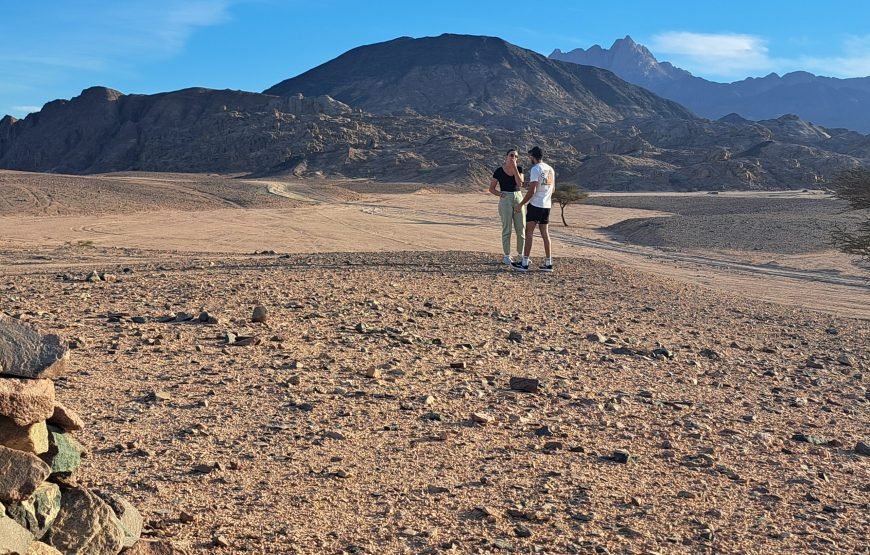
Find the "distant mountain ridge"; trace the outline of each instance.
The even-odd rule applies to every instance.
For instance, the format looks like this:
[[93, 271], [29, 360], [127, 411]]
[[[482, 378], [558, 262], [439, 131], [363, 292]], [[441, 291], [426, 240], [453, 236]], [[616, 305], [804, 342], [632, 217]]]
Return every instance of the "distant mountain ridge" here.
[[609, 50], [596, 45], [586, 49], [579, 48], [566, 52], [556, 49], [549, 56], [553, 59], [608, 69], [627, 81], [643, 87], [685, 106], [701, 117], [717, 119], [733, 112], [751, 120], [773, 119], [786, 114], [796, 114], [804, 119], [829, 128], [841, 128], [870, 133], [870, 77], [842, 79], [819, 76], [806, 72], [794, 72], [779, 76], [775, 72], [761, 78], [749, 78], [731, 83], [719, 83], [700, 78], [667, 62], [659, 62], [647, 48], [627, 36], [615, 41]]
[[717, 121], [700, 119], [678, 104], [622, 80], [608, 70], [552, 60], [493, 37], [445, 35], [420, 39], [403, 38], [358, 48], [261, 93], [195, 88], [150, 95], [126, 95], [106, 87], [91, 87], [74, 99], [53, 101], [24, 119], [0, 118], [0, 168], [61, 173], [95, 173], [121, 171], [215, 172], [267, 176], [360, 178], [388, 182], [460, 183], [472, 188], [486, 184], [507, 148], [541, 145], [563, 182], [574, 182], [592, 190], [656, 190], [800, 188], [822, 186], [833, 172], [870, 163], [870, 137], [843, 129], [827, 129], [790, 115], [754, 123], [734, 114]]

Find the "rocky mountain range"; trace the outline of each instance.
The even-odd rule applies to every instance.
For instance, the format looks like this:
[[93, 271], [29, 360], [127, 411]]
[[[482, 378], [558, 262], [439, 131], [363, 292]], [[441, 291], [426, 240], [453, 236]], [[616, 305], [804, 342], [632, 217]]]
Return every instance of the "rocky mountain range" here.
[[828, 127], [852, 129], [864, 133], [870, 133], [870, 77], [840, 79], [815, 75], [801, 71], [780, 75], [773, 73], [761, 78], [750, 78], [730, 83], [713, 82], [696, 76], [667, 62], [659, 62], [647, 48], [627, 36], [615, 41], [609, 49], [596, 45], [586, 49], [579, 48], [566, 52], [556, 49], [550, 55], [551, 59], [608, 69], [626, 81], [643, 87], [685, 106], [701, 117], [716, 119], [734, 112], [750, 120], [772, 119], [788, 114], [797, 114], [803, 119]]
[[593, 190], [651, 190], [801, 188], [821, 185], [837, 169], [866, 165], [870, 159], [870, 137], [842, 129], [825, 129], [790, 115], [754, 123], [734, 114], [715, 122], [697, 117], [682, 106], [620, 79], [611, 71], [553, 60], [492, 37], [446, 35], [420, 39], [403, 38], [351, 50], [338, 58], [259, 93], [196, 88], [151, 95], [124, 94], [104, 87], [92, 87], [73, 99], [54, 101], [20, 121], [6, 115], [0, 122], [0, 168], [71, 173], [127, 171], [219, 172], [232, 174], [306, 177], [321, 176], [360, 178], [389, 182], [461, 183], [473, 188], [484, 184], [508, 147], [542, 146], [564, 182], [571, 181]]

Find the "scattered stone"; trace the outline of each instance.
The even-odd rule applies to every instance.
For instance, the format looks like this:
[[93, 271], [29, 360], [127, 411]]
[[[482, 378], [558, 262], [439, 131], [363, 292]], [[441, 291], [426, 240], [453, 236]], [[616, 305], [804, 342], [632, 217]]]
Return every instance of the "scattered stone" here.
[[549, 441], [544, 444], [543, 449], [545, 451], [558, 451], [563, 449], [564, 447], [563, 443], [558, 441]]
[[10, 417], [18, 426], [24, 426], [45, 420], [52, 416], [55, 404], [55, 394], [53, 382], [46, 379], [25, 379], [9, 378], [0, 380], [0, 415]]
[[101, 282], [103, 281], [99, 274], [96, 270], [93, 270], [85, 279], [85, 281], [93, 283]]
[[675, 354], [667, 348], [660, 347], [653, 349], [652, 354], [657, 357], [668, 359], [675, 359]]
[[445, 493], [447, 493], [450, 491], [449, 488], [432, 485], [427, 486], [427, 493], [434, 495]]
[[370, 368], [366, 373], [366, 377], [373, 379], [380, 379], [382, 376], [382, 371], [378, 368]]
[[700, 350], [698, 354], [703, 357], [714, 360], [717, 359], [721, 359], [722, 355], [716, 351], [708, 348], [703, 348], [705, 349]]
[[820, 446], [826, 445], [830, 442], [828, 439], [820, 436], [809, 435], [801, 433], [797, 433], [792, 436], [791, 440], [798, 442], [802, 442]]
[[5, 515], [2, 504], [0, 504], [0, 554], [21, 555], [29, 553], [28, 548], [32, 545], [33, 539], [33, 535], [14, 520]]
[[47, 423], [62, 429], [67, 432], [76, 431], [81, 431], [84, 427], [84, 423], [80, 416], [74, 411], [56, 400], [53, 413], [48, 419]]
[[19, 426], [11, 419], [4, 416], [0, 416], [0, 444], [9, 448], [32, 453], [38, 455], [44, 453], [48, 450], [48, 434], [45, 422], [39, 422], [25, 426]]
[[621, 449], [617, 449], [611, 454], [610, 459], [618, 463], [627, 464], [631, 462], [636, 462], [636, 456], [632, 455], [629, 451]]
[[509, 334], [507, 338], [508, 341], [517, 343], [521, 343], [523, 340], [523, 336], [521, 332], [514, 330], [509, 333]]
[[471, 420], [479, 424], [486, 425], [494, 422], [494, 418], [488, 414], [482, 413], [471, 413]]
[[226, 548], [230, 547], [230, 543], [223, 535], [218, 535], [213, 538], [212, 543], [215, 547]]
[[528, 538], [532, 536], [531, 531], [526, 527], [522, 525], [518, 525], [514, 527], [514, 532], [517, 537], [524, 538]]
[[509, 384], [511, 390], [520, 391], [531, 393], [536, 393], [539, 391], [540, 381], [534, 378], [516, 377], [511, 377]]
[[0, 502], [10, 502], [23, 501], [32, 495], [51, 472], [51, 468], [41, 460], [32, 454], [0, 446]]
[[535, 435], [541, 437], [551, 437], [555, 435], [555, 434], [549, 426], [545, 425], [535, 430]]
[[61, 502], [61, 495], [59, 485], [44, 481], [31, 496], [20, 502], [9, 503], [6, 508], [7, 514], [32, 534], [36, 540], [44, 536], [56, 518], [60, 510]]
[[865, 456], [870, 456], [870, 444], [866, 443], [862, 441], [858, 441], [853, 451], [857, 454]]
[[39, 378], [51, 378], [59, 376], [66, 371], [66, 367], [69, 356], [68, 344], [56, 334], [44, 335], [17, 319], [10, 318], [0, 314], [0, 374], [34, 379]]
[[109, 505], [92, 492], [82, 488], [67, 488], [62, 491], [62, 507], [47, 536], [47, 543], [64, 553], [72, 553], [100, 555], [118, 554], [124, 546], [125, 534], [122, 526]]
[[64, 432], [60, 429], [49, 425], [48, 434], [49, 449], [41, 457], [44, 462], [49, 465], [52, 475], [69, 476], [73, 474], [78, 468], [81, 462], [81, 457], [85, 450], [83, 446], [70, 434]]
[[246, 346], [259, 345], [261, 341], [259, 337], [253, 336], [237, 336], [234, 342], [228, 344], [232, 346], [242, 347]]
[[118, 519], [124, 532], [124, 539], [123, 543], [124, 547], [129, 548], [136, 544], [140, 537], [144, 526], [143, 518], [137, 509], [125, 499], [118, 494], [97, 491], [96, 494], [109, 505]]
[[466, 369], [467, 365], [465, 361], [462, 361], [458, 362], [454, 362], [450, 363], [450, 367], [454, 369]]
[[251, 321], [255, 323], [265, 323], [268, 318], [267, 310], [264, 306], [258, 305], [253, 310]]
[[605, 343], [607, 337], [597, 332], [591, 333], [586, 336], [586, 339], [598, 343]]

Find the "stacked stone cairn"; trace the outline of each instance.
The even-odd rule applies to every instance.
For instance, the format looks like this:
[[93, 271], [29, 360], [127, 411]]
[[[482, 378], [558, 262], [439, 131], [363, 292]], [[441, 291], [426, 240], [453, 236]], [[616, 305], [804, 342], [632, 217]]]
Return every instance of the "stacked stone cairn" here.
[[45, 335], [18, 320], [0, 314], [0, 555], [67, 554], [86, 555], [115, 555], [131, 547], [138, 541], [142, 528], [142, 518], [131, 504], [117, 495], [93, 491], [77, 485], [75, 475], [85, 449], [71, 434], [83, 428], [82, 419], [56, 399], [53, 379], [66, 371], [69, 355], [67, 343], [57, 335]]

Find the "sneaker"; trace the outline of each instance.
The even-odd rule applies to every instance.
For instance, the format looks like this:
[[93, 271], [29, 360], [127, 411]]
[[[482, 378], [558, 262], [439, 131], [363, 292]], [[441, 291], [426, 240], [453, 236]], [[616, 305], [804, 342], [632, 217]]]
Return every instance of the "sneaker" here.
[[529, 268], [529, 266], [527, 265], [523, 265], [521, 261], [517, 261], [512, 263], [511, 266], [513, 269], [522, 272], [528, 272]]
[[552, 264], [543, 264], [538, 268], [540, 272], [544, 272], [551, 273], [554, 271], [553, 266]]
[[514, 262], [513, 258], [509, 255], [504, 255], [503, 258], [502, 263], [508, 265], [512, 265]]

